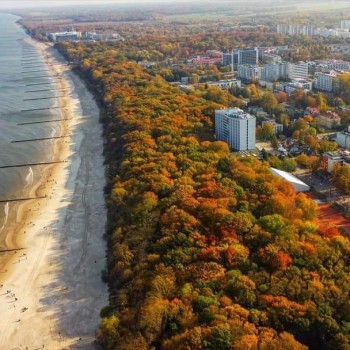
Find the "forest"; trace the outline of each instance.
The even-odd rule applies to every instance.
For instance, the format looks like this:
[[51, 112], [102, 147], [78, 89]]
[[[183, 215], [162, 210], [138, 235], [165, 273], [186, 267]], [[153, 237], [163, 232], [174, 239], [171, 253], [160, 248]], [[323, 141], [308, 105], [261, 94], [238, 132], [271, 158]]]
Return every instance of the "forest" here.
[[336, 228], [316, 225], [317, 205], [303, 194], [294, 192], [291, 186], [271, 174], [268, 163], [249, 158], [240, 159], [231, 156], [227, 144], [213, 140], [213, 110], [226, 106], [193, 91], [184, 92], [168, 83], [155, 71], [148, 72], [131, 58], [135, 49], [132, 45], [124, 51], [98, 43], [59, 43], [57, 47], [93, 91], [100, 105], [106, 143], [105, 154], [108, 183], [105, 190], [108, 210], [106, 237], [108, 244], [108, 267], [102, 274], [110, 289], [110, 304], [101, 311], [102, 320], [97, 339], [105, 350], [151, 349], [174, 350], [272, 350], [277, 349], [350, 350], [350, 242]]

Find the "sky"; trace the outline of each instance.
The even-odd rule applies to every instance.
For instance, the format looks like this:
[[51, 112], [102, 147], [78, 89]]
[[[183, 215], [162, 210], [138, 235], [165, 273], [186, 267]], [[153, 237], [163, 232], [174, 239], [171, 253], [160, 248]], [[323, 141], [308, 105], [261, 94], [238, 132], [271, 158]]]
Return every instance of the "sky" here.
[[77, 5], [100, 4], [107, 4], [120, 3], [124, 4], [129, 3], [147, 3], [166, 2], [171, 0], [110, 0], [99, 0], [101, 1], [93, 0], [43, 0], [10, 0], [12, 1], [4, 0], [0, 0], [0, 9], [25, 8], [33, 8], [53, 6], [72, 5]]

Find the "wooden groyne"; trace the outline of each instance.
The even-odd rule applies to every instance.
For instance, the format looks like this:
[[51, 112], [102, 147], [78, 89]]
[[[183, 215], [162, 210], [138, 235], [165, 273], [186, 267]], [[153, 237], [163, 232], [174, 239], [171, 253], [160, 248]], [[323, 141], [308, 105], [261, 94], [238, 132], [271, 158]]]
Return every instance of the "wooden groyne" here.
[[22, 100], [25, 101], [29, 101], [44, 100], [51, 99], [60, 98], [64, 96], [51, 96], [49, 97], [33, 98], [27, 98]]
[[11, 199], [0, 200], [0, 203], [15, 202], [27, 201], [32, 200], [43, 199], [48, 197], [46, 196], [40, 196], [36, 197], [29, 197], [25, 198]]
[[42, 111], [54, 109], [58, 109], [62, 107], [58, 107], [58, 106], [56, 107], [49, 107], [41, 108], [25, 109], [21, 110], [21, 112], [25, 112], [38, 111]]
[[30, 86], [41, 85], [45, 85], [52, 84], [52, 82], [44, 82], [42, 83], [32, 83], [24, 85], [26, 86]]
[[31, 59], [21, 59], [21, 62], [33, 62], [33, 61], [37, 63], [39, 62], [43, 62], [41, 59], [37, 58], [33, 59], [33, 58]]
[[12, 165], [0, 166], [0, 169], [17, 168], [24, 167], [28, 167], [44, 165], [50, 165], [55, 164], [64, 163], [67, 161], [53, 161], [49, 162], [45, 162], [35, 163], [30, 163], [20, 164]]
[[53, 120], [37, 121], [31, 122], [17, 123], [17, 126], [25, 125], [38, 124], [49, 123], [54, 122], [58, 122], [66, 120], [71, 120], [69, 119], [53, 119]]
[[37, 62], [39, 63], [27, 64], [22, 64], [22, 68], [31, 68], [40, 67], [44, 66], [44, 63]]
[[23, 79], [32, 79], [47, 78], [53, 78], [59, 76], [57, 75], [43, 75], [41, 76], [35, 76], [23, 77]]
[[26, 93], [41, 92], [47, 92], [51, 91], [64, 92], [69, 91], [65, 89], [57, 89], [53, 88], [51, 89], [46, 89], [32, 90], [28, 90], [24, 92]]
[[12, 140], [11, 143], [22, 143], [27, 142], [42, 141], [56, 139], [67, 138], [71, 136], [66, 135], [68, 136], [59, 136], [53, 137], [37, 138], [32, 139], [16, 140]]
[[46, 69], [41, 69], [43, 70], [36, 70], [24, 71], [20, 72], [23, 74], [32, 73], [38, 72], [39, 73], [46, 72], [50, 72]]

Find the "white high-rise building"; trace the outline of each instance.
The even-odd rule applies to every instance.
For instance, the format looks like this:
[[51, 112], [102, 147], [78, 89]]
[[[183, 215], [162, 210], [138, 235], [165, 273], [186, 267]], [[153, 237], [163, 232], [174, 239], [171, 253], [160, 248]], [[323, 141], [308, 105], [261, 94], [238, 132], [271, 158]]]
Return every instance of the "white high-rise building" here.
[[278, 24], [277, 27], [277, 33], [281, 34], [296, 35], [314, 36], [315, 32], [315, 27], [312, 25], [287, 24], [283, 23], [285, 24]]
[[292, 80], [301, 79], [307, 79], [308, 77], [308, 64], [304, 62], [300, 62], [296, 63], [289, 63], [288, 68], [288, 78]]
[[217, 140], [223, 141], [227, 142], [232, 149], [241, 151], [253, 149], [255, 148], [256, 134], [256, 120], [255, 116], [249, 114], [238, 108], [218, 110], [215, 111], [215, 131]]
[[239, 78], [246, 80], [255, 80], [260, 79], [262, 75], [263, 67], [255, 65], [238, 65], [237, 70], [237, 74]]
[[343, 29], [350, 29], [350, 20], [341, 20], [340, 24], [340, 28]]
[[333, 89], [334, 82], [335, 78], [339, 75], [336, 72], [332, 71], [330, 73], [326, 73], [318, 72], [315, 73], [315, 78], [314, 87], [319, 90], [324, 91], [331, 92]]

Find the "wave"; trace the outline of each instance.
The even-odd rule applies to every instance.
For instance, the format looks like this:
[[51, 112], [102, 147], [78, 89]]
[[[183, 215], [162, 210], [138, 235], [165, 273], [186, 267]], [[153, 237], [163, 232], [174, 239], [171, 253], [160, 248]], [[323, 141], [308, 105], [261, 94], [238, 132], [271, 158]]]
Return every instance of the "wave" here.
[[5, 205], [4, 210], [4, 219], [2, 227], [1, 226], [0, 233], [1, 233], [7, 223], [9, 215], [9, 203], [8, 201]]
[[26, 181], [26, 186], [29, 185], [31, 185], [32, 184], [34, 180], [34, 176], [32, 168], [33, 167], [29, 167], [29, 171], [25, 179]]

